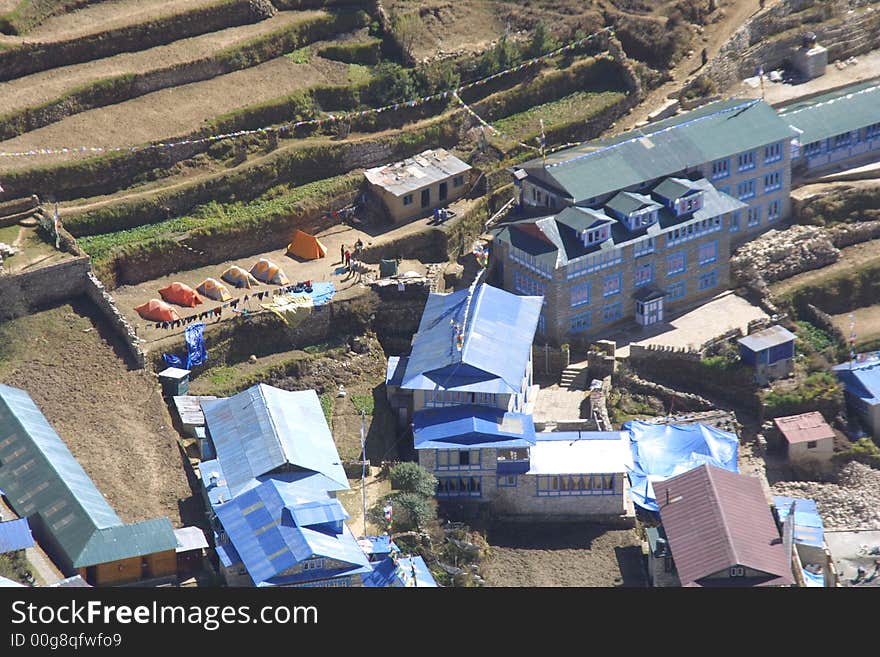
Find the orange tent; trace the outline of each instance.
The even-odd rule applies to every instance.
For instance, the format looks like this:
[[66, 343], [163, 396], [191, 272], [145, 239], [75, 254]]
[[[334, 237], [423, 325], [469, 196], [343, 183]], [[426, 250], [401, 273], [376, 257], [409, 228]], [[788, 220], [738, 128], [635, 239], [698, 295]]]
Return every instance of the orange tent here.
[[225, 281], [237, 287], [241, 287], [250, 288], [255, 285], [260, 284], [248, 271], [240, 267], [233, 265], [223, 272], [221, 278]]
[[287, 255], [292, 255], [308, 260], [320, 258], [326, 255], [327, 251], [326, 247], [314, 236], [297, 229], [290, 244], [287, 249]]
[[135, 308], [135, 309], [143, 319], [154, 321], [175, 321], [181, 319], [177, 312], [169, 305], [163, 301], [156, 299], [151, 300]]
[[201, 298], [196, 291], [187, 285], [179, 282], [174, 282], [158, 291], [165, 301], [183, 306], [193, 307], [203, 303]]
[[289, 280], [281, 269], [274, 263], [266, 259], [260, 258], [253, 266], [250, 271], [253, 276], [264, 283], [270, 283], [280, 285], [285, 285], [289, 284]]
[[196, 288], [199, 293], [214, 300], [221, 301], [231, 300], [232, 296], [226, 286], [213, 278], [207, 278]]

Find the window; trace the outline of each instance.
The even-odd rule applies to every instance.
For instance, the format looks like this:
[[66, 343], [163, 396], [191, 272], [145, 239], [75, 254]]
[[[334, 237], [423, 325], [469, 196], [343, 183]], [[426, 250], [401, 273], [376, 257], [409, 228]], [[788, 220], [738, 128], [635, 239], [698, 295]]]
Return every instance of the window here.
[[850, 145], [851, 141], [851, 136], [849, 132], [843, 134], [837, 135], [833, 138], [833, 149], [845, 148]]
[[480, 450], [436, 450], [436, 469], [480, 469]]
[[719, 186], [716, 188], [718, 192], [724, 193], [725, 194], [729, 194], [731, 189], [732, 188], [728, 185], [726, 186]]
[[812, 449], [817, 447], [817, 441], [808, 441], [807, 444], [807, 449]]
[[602, 320], [606, 323], [618, 320], [621, 318], [621, 303], [610, 304], [603, 307], [602, 312]]
[[536, 332], [542, 335], [546, 333], [546, 320], [543, 312], [539, 315], [538, 322]]
[[532, 296], [544, 296], [546, 289], [546, 285], [525, 274], [514, 271], [513, 283], [514, 290], [522, 294]]
[[438, 477], [437, 494], [438, 497], [481, 497], [481, 477]]
[[591, 327], [591, 314], [588, 310], [587, 312], [580, 313], [571, 317], [570, 322], [570, 330], [572, 333], [586, 331]]
[[718, 244], [717, 240], [699, 246], [698, 253], [698, 262], [700, 266], [707, 264], [712, 263], [717, 261], [718, 249]]
[[679, 250], [667, 256], [666, 261], [666, 270], [667, 276], [672, 276], [684, 272], [686, 269], [686, 254], [685, 250]]
[[672, 301], [677, 300], [683, 298], [686, 294], [686, 283], [682, 281], [669, 286], [667, 291], [669, 296], [669, 300]]
[[413, 202], [413, 196], [412, 194], [408, 194], [403, 197], [403, 205], [406, 206], [411, 205]]
[[634, 257], [638, 258], [643, 255], [649, 254], [654, 252], [655, 248], [654, 238], [650, 237], [639, 241], [634, 244]]
[[421, 191], [421, 208], [427, 208], [430, 204], [430, 187]]
[[712, 163], [712, 167], [711, 176], [712, 180], [717, 180], [730, 176], [730, 162], [729, 157], [725, 159], [716, 161]]
[[755, 151], [748, 151], [738, 155], [737, 158], [738, 171], [744, 171], [752, 169], [755, 167]]
[[591, 255], [585, 256], [569, 262], [566, 275], [569, 280], [576, 277], [613, 266], [622, 262], [622, 249], [618, 248], [610, 248], [612, 249], [603, 250]]
[[717, 270], [712, 270], [712, 271], [701, 274], [698, 280], [698, 289], [701, 290], [711, 289], [717, 286]]
[[653, 263], [646, 263], [636, 267], [634, 274], [634, 287], [639, 287], [649, 283], [653, 280]]
[[453, 187], [459, 187], [463, 185], [464, 183], [464, 176], [462, 175], [458, 175], [453, 178]]
[[761, 207], [755, 207], [753, 208], [749, 208], [747, 212], [747, 223], [748, 227], [754, 227], [759, 225], [761, 220]]
[[741, 211], [736, 211], [731, 214], [730, 228], [729, 231], [732, 232], [738, 232], [740, 228], [741, 215]]
[[667, 246], [671, 246], [691, 240], [705, 234], [721, 230], [723, 226], [722, 218], [719, 216], [710, 218], [691, 221], [676, 228], [671, 230], [667, 234]]
[[590, 300], [590, 282], [586, 282], [570, 286], [570, 306], [573, 307], [589, 304]]
[[540, 260], [535, 256], [510, 245], [508, 254], [510, 259], [538, 274], [547, 278], [552, 278], [550, 266], [545, 262]]
[[317, 570], [323, 568], [324, 564], [324, 560], [319, 558], [315, 559], [309, 559], [303, 562], [303, 571], [313, 570]]
[[822, 141], [818, 141], [807, 144], [804, 148], [804, 154], [807, 156], [814, 156], [822, 153], [824, 149]]
[[751, 179], [739, 183], [737, 186], [737, 198], [740, 200], [744, 200], [752, 198], [756, 196], [756, 188], [755, 179]]
[[780, 200], [773, 200], [768, 205], [768, 210], [767, 221], [773, 221], [779, 218], [780, 214], [781, 202]]
[[516, 487], [517, 483], [517, 475], [513, 474], [509, 475], [502, 475], [497, 477], [497, 487]]
[[744, 567], [740, 566], [732, 566], [729, 571], [731, 577], [744, 577], [745, 573]]
[[865, 139], [871, 139], [875, 138], [880, 137], [880, 123], [875, 123], [865, 128]]
[[782, 142], [765, 146], [764, 151], [764, 163], [767, 164], [778, 161], [782, 159]]
[[614, 495], [614, 475], [585, 475], [542, 475], [537, 477], [537, 496], [605, 495]]
[[608, 297], [620, 293], [622, 285], [622, 277], [621, 273], [617, 273], [613, 274], [610, 274], [604, 277], [603, 284], [603, 297]]
[[782, 185], [782, 172], [779, 170], [769, 173], [764, 176], [764, 191], [765, 193], [781, 189]]

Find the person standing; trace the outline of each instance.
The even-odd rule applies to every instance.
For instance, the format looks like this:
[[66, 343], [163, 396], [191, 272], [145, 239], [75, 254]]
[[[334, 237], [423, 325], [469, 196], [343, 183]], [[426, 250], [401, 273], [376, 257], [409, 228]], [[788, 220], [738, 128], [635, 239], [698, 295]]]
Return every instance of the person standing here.
[[340, 250], [340, 262], [341, 264], [345, 263], [345, 252], [346, 254], [345, 245], [341, 243]]
[[344, 260], [346, 268], [350, 271], [351, 267], [351, 254], [349, 250], [345, 250], [344, 253]]

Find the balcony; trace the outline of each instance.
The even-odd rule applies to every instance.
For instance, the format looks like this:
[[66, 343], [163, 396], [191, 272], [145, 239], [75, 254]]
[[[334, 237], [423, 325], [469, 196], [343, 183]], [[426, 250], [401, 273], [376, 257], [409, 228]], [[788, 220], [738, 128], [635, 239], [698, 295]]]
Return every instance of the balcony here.
[[497, 460], [497, 475], [520, 474], [524, 474], [530, 469], [530, 460], [528, 458], [520, 460]]

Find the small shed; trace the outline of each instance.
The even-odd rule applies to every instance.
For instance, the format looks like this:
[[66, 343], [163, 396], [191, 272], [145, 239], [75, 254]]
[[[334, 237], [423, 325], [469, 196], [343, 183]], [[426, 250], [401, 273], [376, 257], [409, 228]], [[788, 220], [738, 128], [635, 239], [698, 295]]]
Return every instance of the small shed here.
[[175, 395], [173, 398], [173, 404], [178, 418], [180, 422], [182, 432], [189, 436], [198, 438], [196, 429], [205, 425], [204, 414], [201, 405], [201, 400], [213, 400], [218, 398], [211, 395], [201, 396]]
[[755, 379], [759, 384], [764, 385], [772, 380], [787, 377], [793, 372], [794, 360], [794, 347], [795, 335], [780, 325], [774, 325], [770, 327], [739, 339], [740, 355], [743, 362], [755, 368]]
[[797, 415], [775, 418], [774, 423], [779, 431], [790, 462], [799, 463], [808, 460], [814, 460], [822, 462], [829, 462], [833, 454], [834, 442], [834, 432], [817, 410]]
[[173, 367], [169, 367], [158, 373], [159, 380], [162, 387], [162, 393], [164, 397], [169, 397], [187, 395], [191, 370]]
[[190, 526], [173, 530], [177, 544], [176, 550], [178, 574], [181, 578], [198, 572], [202, 570], [205, 551], [209, 546], [204, 533], [199, 527]]

